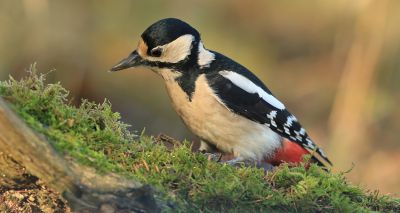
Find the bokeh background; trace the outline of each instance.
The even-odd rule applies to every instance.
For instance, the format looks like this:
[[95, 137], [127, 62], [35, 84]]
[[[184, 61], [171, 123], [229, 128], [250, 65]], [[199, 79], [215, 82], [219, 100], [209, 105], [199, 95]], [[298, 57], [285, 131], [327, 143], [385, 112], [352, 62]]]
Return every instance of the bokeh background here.
[[203, 0], [134, 1], [130, 0], [111, 1], [97, 0], [80, 1], [76, 0], [62, 1], [38, 0], [0, 0], [0, 80], [6, 80], [10, 74], [16, 78], [21, 77], [32, 62], [37, 62], [39, 70], [43, 72], [55, 71], [48, 75], [49, 82], [60, 82], [70, 91], [76, 105], [83, 98], [99, 102], [106, 98], [110, 100], [115, 111], [119, 111], [132, 128], [140, 132], [144, 129], [147, 134], [165, 133], [179, 139], [198, 140], [190, 134], [172, 110], [161, 79], [149, 70], [141, 69], [112, 73], [105, 72], [135, 48], [140, 35], [145, 28], [157, 20], [168, 17], [178, 17], [190, 23], [201, 32], [206, 47], [223, 53], [238, 61], [256, 73], [301, 121], [315, 141], [323, 147], [336, 165], [337, 171], [353, 170], [346, 175], [352, 182], [369, 188], [399, 195], [400, 189], [400, 100], [400, 0], [339, 0], [333, 1], [307, 0], [299, 1], [283, 0], [279, 1]]

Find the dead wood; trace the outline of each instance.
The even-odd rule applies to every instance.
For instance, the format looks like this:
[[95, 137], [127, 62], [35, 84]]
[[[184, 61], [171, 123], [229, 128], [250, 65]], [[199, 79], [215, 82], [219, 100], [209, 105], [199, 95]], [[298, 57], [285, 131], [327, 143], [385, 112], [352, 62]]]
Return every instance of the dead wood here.
[[[59, 192], [67, 200], [73, 211], [78, 212], [159, 212], [160, 210], [153, 195], [153, 191], [151, 187], [139, 183], [119, 176], [115, 174], [99, 175], [94, 169], [83, 166], [77, 163], [72, 159], [61, 155], [55, 151], [47, 139], [42, 135], [35, 132], [26, 125], [10, 108], [0, 97], [0, 151], [15, 161], [24, 166], [29, 174], [39, 179], [48, 186]], [[0, 164], [0, 170], [4, 174], [12, 175], [12, 172], [7, 174], [8, 164], [5, 162]]]

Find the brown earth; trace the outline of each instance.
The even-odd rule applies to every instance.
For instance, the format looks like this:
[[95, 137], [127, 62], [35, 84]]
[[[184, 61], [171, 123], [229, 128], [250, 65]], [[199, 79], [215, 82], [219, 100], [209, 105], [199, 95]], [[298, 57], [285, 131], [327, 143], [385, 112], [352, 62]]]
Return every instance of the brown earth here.
[[26, 170], [21, 164], [14, 160], [12, 156], [2, 152], [0, 152], [0, 212], [60, 212], [72, 212], [67, 203], [67, 201], [62, 198], [59, 193], [43, 184], [37, 177], [30, 174]]

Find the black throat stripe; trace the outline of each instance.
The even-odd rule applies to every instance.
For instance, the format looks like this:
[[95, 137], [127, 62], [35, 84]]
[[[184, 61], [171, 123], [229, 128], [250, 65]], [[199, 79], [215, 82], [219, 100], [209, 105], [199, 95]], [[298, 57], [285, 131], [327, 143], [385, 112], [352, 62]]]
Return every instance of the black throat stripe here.
[[186, 93], [190, 102], [192, 99], [192, 97], [195, 90], [195, 83], [199, 75], [203, 73], [203, 70], [199, 66], [197, 62], [198, 60], [198, 42], [193, 42], [191, 52], [189, 56], [184, 60], [178, 63], [157, 62], [155, 61], [144, 61], [144, 65], [151, 67], [156, 67], [161, 69], [166, 68], [181, 73], [181, 76], [175, 79], [184, 92]]

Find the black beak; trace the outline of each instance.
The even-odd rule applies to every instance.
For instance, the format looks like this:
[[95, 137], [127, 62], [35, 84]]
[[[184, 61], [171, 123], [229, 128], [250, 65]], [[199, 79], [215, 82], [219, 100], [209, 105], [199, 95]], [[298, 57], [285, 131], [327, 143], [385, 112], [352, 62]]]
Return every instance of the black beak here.
[[125, 69], [132, 67], [136, 67], [141, 65], [141, 58], [137, 52], [136, 50], [135, 50], [126, 58], [122, 60], [117, 64], [113, 66], [113, 67], [109, 70], [113, 72]]

